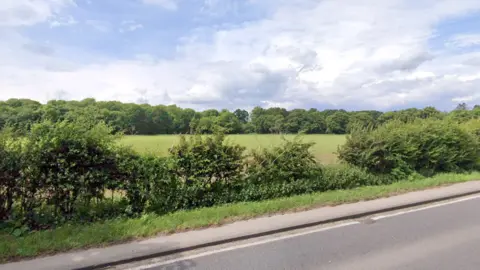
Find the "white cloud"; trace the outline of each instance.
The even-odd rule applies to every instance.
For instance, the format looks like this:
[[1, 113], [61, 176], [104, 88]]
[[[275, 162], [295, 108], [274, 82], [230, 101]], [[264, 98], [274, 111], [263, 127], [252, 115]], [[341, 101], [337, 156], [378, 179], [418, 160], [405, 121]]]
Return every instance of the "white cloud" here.
[[[469, 12], [480, 9], [480, 0], [389, 0], [323, 0], [284, 0], [274, 1], [258, 1], [262, 6], [269, 2], [271, 12], [268, 18], [244, 23], [219, 30], [209, 30], [207, 39], [202, 31], [185, 38], [185, 42], [178, 46], [178, 55], [168, 60], [157, 60], [155, 56], [126, 61], [116, 60], [94, 62], [87, 65], [76, 64], [59, 58], [44, 47], [27, 46], [22, 52], [13, 45], [30, 43], [18, 37], [15, 43], [0, 43], [0, 59], [8, 53], [10, 61], [0, 60], [0, 99], [14, 96], [35, 98], [44, 101], [61, 93], [66, 97], [76, 99], [88, 97], [133, 101], [144, 98], [153, 103], [171, 103], [199, 108], [216, 107], [248, 107], [256, 105], [273, 106], [306, 107], [329, 104], [347, 108], [369, 108], [386, 109], [398, 106], [436, 105], [444, 109], [461, 99], [479, 103], [480, 78], [478, 72], [480, 65], [480, 52], [471, 51], [463, 53], [433, 50], [428, 40], [436, 31], [437, 24], [447, 19], [463, 16]], [[131, 20], [125, 26], [137, 24]]]
[[121, 26], [118, 31], [122, 33], [126, 32], [130, 32], [135, 31], [144, 27], [143, 25], [133, 20], [124, 20], [126, 21], [122, 21]]
[[34, 0], [36, 1], [28, 0], [2, 0], [0, 7], [0, 26], [20, 26], [31, 25], [45, 21], [67, 6], [76, 4], [71, 0]]
[[451, 46], [462, 47], [468, 47], [473, 46], [480, 45], [480, 33], [478, 34], [461, 34], [454, 36], [448, 43], [447, 41], [447, 45]]
[[178, 0], [142, 0], [142, 2], [146, 4], [159, 6], [166, 9], [171, 10], [175, 10], [179, 7], [178, 6], [177, 4]]
[[72, 16], [67, 16], [65, 17], [59, 17], [50, 21], [50, 27], [55, 28], [53, 27], [58, 27], [65, 26], [74, 25], [78, 23], [77, 19], [76, 21]]
[[110, 23], [106, 21], [96, 20], [86, 20], [85, 23], [98, 31], [102, 32], [106, 32], [110, 31], [111, 25]]

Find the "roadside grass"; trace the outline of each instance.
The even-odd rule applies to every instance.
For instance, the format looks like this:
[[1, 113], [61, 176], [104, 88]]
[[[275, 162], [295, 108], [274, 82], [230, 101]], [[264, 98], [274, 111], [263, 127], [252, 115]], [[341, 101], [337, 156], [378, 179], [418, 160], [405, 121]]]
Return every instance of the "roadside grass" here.
[[404, 193], [474, 180], [480, 180], [480, 172], [466, 174], [441, 174], [431, 178], [412, 181], [402, 181], [389, 185], [361, 187], [356, 189], [331, 191], [290, 197], [258, 202], [250, 202], [233, 204], [187, 211], [181, 211], [161, 216], [150, 214], [136, 219], [118, 219], [86, 225], [67, 225], [53, 230], [33, 232], [21, 237], [16, 237], [6, 232], [0, 232], [0, 262], [4, 262], [31, 257], [46, 255], [78, 249], [93, 247], [100, 247], [153, 236], [219, 225], [238, 220], [244, 220], [256, 217], [279, 213], [299, 211], [319, 207], [336, 205], [374, 199]]
[[[136, 135], [132, 136], [125, 136], [120, 140], [120, 144], [129, 145], [136, 151], [140, 153], [153, 153], [162, 156], [168, 155], [168, 149], [178, 142], [179, 136], [177, 135], [161, 135], [147, 136]], [[338, 146], [346, 142], [346, 135], [316, 134], [311, 134], [309, 135], [300, 135], [305, 142], [314, 142], [315, 144], [311, 149], [312, 152], [317, 160], [324, 164], [333, 164], [337, 163], [337, 157], [335, 153]], [[296, 135], [286, 134], [288, 135], [268, 134], [245, 134], [243, 135], [228, 135], [227, 139], [233, 142], [241, 145], [247, 147], [247, 150], [257, 149], [263, 147], [269, 147], [279, 145], [282, 141], [282, 137], [289, 139], [293, 139]]]

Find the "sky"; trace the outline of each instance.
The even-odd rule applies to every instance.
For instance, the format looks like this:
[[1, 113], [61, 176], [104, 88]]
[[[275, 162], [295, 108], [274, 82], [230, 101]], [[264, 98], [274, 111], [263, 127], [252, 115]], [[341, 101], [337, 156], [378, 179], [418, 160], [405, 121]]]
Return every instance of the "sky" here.
[[370, 109], [387, 110], [433, 105], [442, 110], [452, 109], [459, 103], [480, 104], [480, 1], [476, 0], [0, 0], [0, 100], [12, 98], [29, 98], [44, 102], [53, 99], [80, 100], [86, 98], [156, 104], [175, 104], [196, 109], [221, 108], [283, 107], [288, 109], [299, 108], [342, 108], [350, 110]]

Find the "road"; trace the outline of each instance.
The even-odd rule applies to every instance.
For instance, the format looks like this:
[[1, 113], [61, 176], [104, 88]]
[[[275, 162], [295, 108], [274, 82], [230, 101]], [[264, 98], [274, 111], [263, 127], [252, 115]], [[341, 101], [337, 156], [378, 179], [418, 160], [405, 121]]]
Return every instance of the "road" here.
[[287, 235], [276, 236], [260, 241], [253, 240], [248, 243], [204, 252], [143, 266], [130, 268], [137, 270], [143, 269], [156, 270], [222, 269], [237, 270], [256, 269], [260, 270], [275, 269], [325, 269], [329, 270], [346, 269], [422, 269], [480, 269], [480, 198], [476, 197], [413, 210], [379, 216], [360, 221], [354, 221]]

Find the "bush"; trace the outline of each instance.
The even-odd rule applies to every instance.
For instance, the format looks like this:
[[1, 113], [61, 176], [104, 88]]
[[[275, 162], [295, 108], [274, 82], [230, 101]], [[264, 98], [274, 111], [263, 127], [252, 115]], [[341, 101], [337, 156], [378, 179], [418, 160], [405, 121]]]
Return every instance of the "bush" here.
[[22, 142], [19, 140], [15, 140], [11, 133], [6, 130], [0, 133], [0, 222], [10, 219], [12, 212], [14, 203], [20, 192], [19, 186], [17, 182], [20, 177], [23, 159], [21, 156]]
[[[243, 155], [244, 148], [237, 145], [225, 144], [223, 136], [210, 137], [193, 137], [188, 141], [184, 138], [170, 150], [170, 165], [181, 181], [173, 179], [161, 198], [156, 198], [153, 208], [155, 212], [160, 213], [202, 207], [208, 207], [221, 204], [243, 201], [254, 201], [306, 193], [323, 190], [325, 185], [322, 181], [321, 169], [310, 152], [311, 143], [303, 143], [299, 140], [285, 141], [281, 146], [254, 152], [244, 160]], [[226, 168], [227, 173], [219, 174], [222, 168]], [[216, 159], [227, 156], [220, 160]]]
[[205, 136], [197, 135], [187, 138], [181, 135], [179, 144], [169, 149], [171, 165], [171, 172], [187, 184], [200, 184], [204, 186], [210, 185], [215, 181], [228, 181], [237, 178], [241, 173], [244, 165], [243, 161], [245, 148], [237, 144], [232, 144], [225, 140], [225, 136], [221, 134], [217, 134], [212, 136]]
[[61, 222], [71, 219], [75, 212], [75, 207], [81, 202], [88, 206], [93, 199], [102, 200], [107, 187], [112, 185], [110, 181], [111, 177], [117, 170], [115, 162], [115, 136], [111, 135], [111, 130], [103, 124], [90, 125], [85, 122], [63, 122], [57, 123], [43, 122], [34, 125], [25, 138], [25, 145], [24, 157], [25, 165], [22, 171], [23, 175], [20, 179], [21, 194], [20, 205], [25, 224], [33, 228], [41, 226], [39, 209], [44, 209], [46, 205], [53, 207], [54, 216]]
[[369, 172], [367, 170], [349, 165], [336, 165], [334, 166], [329, 166], [324, 168], [323, 173], [323, 180], [326, 184], [325, 186], [325, 190], [350, 189], [363, 186], [368, 186], [388, 184], [392, 183], [396, 180], [389, 175], [376, 175]]
[[[69, 222], [86, 222], [102, 220], [123, 216], [137, 216], [143, 213], [163, 214], [176, 211], [244, 201], [256, 201], [329, 190], [354, 188], [362, 186], [388, 184], [401, 179], [414, 179], [438, 172], [459, 171], [473, 169], [478, 162], [480, 146], [478, 120], [472, 120], [461, 124], [436, 120], [420, 120], [409, 123], [391, 122], [374, 130], [370, 128], [354, 128], [345, 145], [339, 148], [339, 156], [346, 164], [322, 168], [309, 150], [314, 143], [304, 143], [299, 137], [275, 147], [251, 152], [249, 156], [244, 156], [245, 148], [228, 142], [223, 135], [181, 137], [179, 144], [172, 147], [168, 157], [138, 154], [127, 148], [119, 147], [111, 129], [103, 124], [91, 125], [87, 120], [73, 122], [66, 121], [58, 123], [44, 122], [37, 124], [19, 141], [10, 132], [0, 134], [0, 227], [7, 227], [11, 223], [21, 232], [30, 229], [43, 229]], [[105, 197], [106, 193], [111, 194], [111, 199]]]
[[[169, 171], [167, 159], [151, 155], [141, 156], [130, 151], [124, 150], [117, 155], [117, 165], [121, 175], [115, 177], [115, 179], [120, 179], [120, 187], [124, 193], [127, 202], [125, 212], [128, 216], [141, 213], [145, 211], [148, 206], [155, 205], [159, 212], [165, 212], [165, 207], [164, 202], [175, 193], [176, 183], [175, 185], [176, 178], [173, 178]], [[158, 208], [161, 204], [162, 206]]]
[[456, 172], [474, 169], [479, 155], [480, 144], [473, 134], [468, 132], [457, 123], [451, 121], [426, 119], [424, 120], [417, 120], [410, 123], [403, 123], [396, 121], [390, 122], [374, 130], [370, 129], [356, 129], [348, 136], [345, 144], [338, 149], [339, 158], [346, 163], [366, 169], [370, 172], [377, 174], [390, 174], [398, 178], [406, 178], [413, 173], [417, 172], [425, 176], [440, 172]]
[[[472, 119], [468, 121], [463, 123], [462, 126], [466, 131], [472, 134], [477, 140], [479, 146], [480, 144], [480, 119]], [[477, 161], [476, 170], [480, 170], [480, 152], [479, 152]]]
[[314, 143], [307, 143], [303, 142], [297, 137], [291, 141], [284, 139], [281, 145], [270, 148], [264, 148], [260, 150], [252, 151], [247, 169], [248, 178], [253, 182], [291, 182], [300, 179], [318, 178], [321, 173], [321, 168], [316, 162], [314, 157], [310, 150]]
[[473, 134], [480, 140], [480, 119], [472, 119], [468, 121], [463, 123], [461, 125], [464, 129]]

